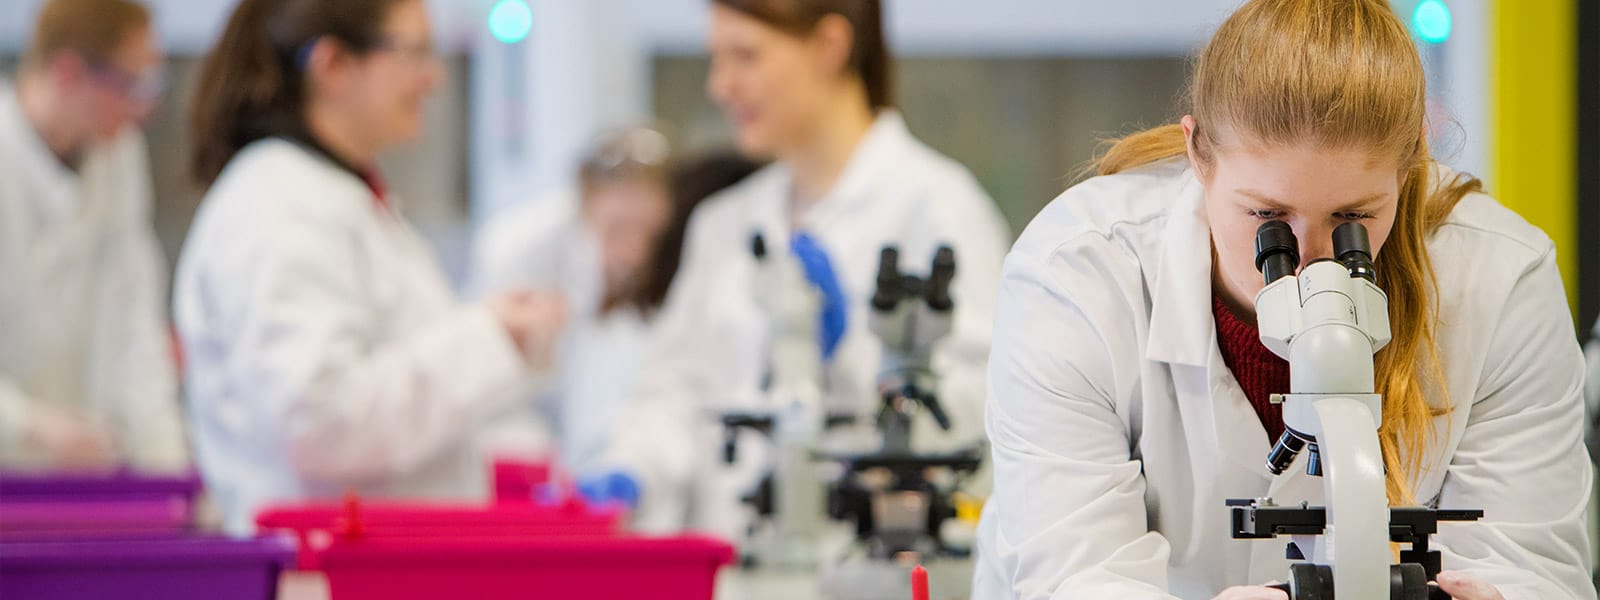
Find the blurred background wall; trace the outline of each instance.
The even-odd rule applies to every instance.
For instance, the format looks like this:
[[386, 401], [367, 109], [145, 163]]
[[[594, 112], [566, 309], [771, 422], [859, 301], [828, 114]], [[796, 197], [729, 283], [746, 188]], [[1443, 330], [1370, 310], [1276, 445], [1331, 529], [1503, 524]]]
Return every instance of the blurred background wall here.
[[[666, 124], [671, 139], [688, 151], [725, 147], [729, 128], [703, 94], [708, 0], [428, 0], [450, 77], [430, 106], [425, 136], [416, 145], [387, 159], [382, 166], [404, 209], [437, 245], [448, 269], [460, 275], [472, 225], [514, 203], [530, 201], [541, 189], [569, 182], [583, 148], [598, 131], [648, 121]], [[1187, 59], [1240, 0], [886, 0], [889, 40], [898, 57], [897, 97], [911, 128], [922, 140], [970, 167], [1018, 232], [1044, 204], [1073, 182], [1103, 139], [1180, 116]], [[1498, 137], [1550, 126], [1496, 113], [1496, 104], [1518, 101], [1498, 93], [1514, 83], [1510, 67], [1535, 58], [1508, 55], [1493, 42], [1513, 32], [1538, 39], [1541, 27], [1572, 12], [1566, 23], [1577, 29], [1577, 4], [1595, 21], [1595, 2], [1541, 0], [1542, 9], [1510, 0], [1393, 0], [1396, 11], [1411, 22], [1431, 78], [1435, 153], [1447, 163], [1483, 177], [1493, 192], [1504, 171], [1515, 184], [1528, 168], [1493, 152]], [[185, 114], [198, 63], [234, 5], [231, 0], [150, 0], [162, 41], [171, 52], [170, 85], [164, 104], [147, 128], [159, 198], [156, 217], [168, 257], [176, 257], [199, 195], [185, 180]], [[1594, 199], [1595, 185], [1547, 200], [1541, 190], [1501, 199], [1541, 222], [1569, 255], [1567, 278], [1574, 289], [1586, 287], [1578, 318], [1588, 324], [1600, 310], [1600, 224], [1594, 202], [1578, 203], [1577, 192]], [[11, 72], [40, 0], [0, 0], [0, 76]], [[1569, 169], [1569, 191], [1595, 172], [1593, 115], [1588, 117], [1585, 167]], [[1577, 68], [1576, 48], [1546, 60], [1554, 73]], [[1589, 104], [1594, 105], [1594, 35], [1587, 36]], [[1561, 46], [1535, 46], [1529, 51], [1562, 53]], [[1584, 256], [1585, 275], [1580, 286], [1576, 258]]]

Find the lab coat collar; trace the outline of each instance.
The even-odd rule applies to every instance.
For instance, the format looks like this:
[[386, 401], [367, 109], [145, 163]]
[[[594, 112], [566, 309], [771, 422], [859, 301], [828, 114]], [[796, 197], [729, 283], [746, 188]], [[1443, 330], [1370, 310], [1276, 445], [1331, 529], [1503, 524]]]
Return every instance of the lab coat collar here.
[[851, 214], [871, 204], [873, 185], [917, 144], [897, 111], [883, 110], [858, 144], [833, 187], [799, 218], [799, 223], [791, 223], [789, 215], [789, 203], [792, 197], [793, 176], [789, 165], [780, 161], [765, 168], [748, 178], [740, 187], [755, 200], [746, 206], [753, 227], [771, 239], [785, 239], [796, 231], [826, 232], [838, 229], [836, 224], [848, 220]]
[[1185, 169], [1174, 184], [1173, 204], [1167, 215], [1167, 221], [1161, 237], [1160, 262], [1152, 288], [1151, 320], [1146, 345], [1146, 358], [1153, 361], [1194, 366], [1206, 366], [1214, 350], [1214, 320], [1211, 310], [1211, 291], [1212, 252], [1208, 226], [1204, 213], [1203, 189], [1191, 169]]
[[281, 138], [299, 145], [360, 180], [373, 195], [375, 206], [384, 210], [392, 210], [389, 200], [390, 193], [386, 183], [376, 168], [361, 168], [341, 158], [313, 135], [302, 128], [282, 135]]
[[16, 88], [11, 81], [0, 80], [0, 145], [17, 149], [13, 159], [20, 161], [18, 172], [30, 173], [41, 188], [32, 200], [47, 218], [53, 220], [71, 219], [80, 209], [81, 195], [78, 175], [61, 162], [49, 148], [22, 111]]
[[[891, 109], [883, 109], [855, 148], [844, 169], [828, 193], [800, 217], [799, 229], [827, 230], [829, 224], [870, 203], [872, 186], [884, 173], [892, 170], [894, 161], [903, 160], [907, 152], [917, 143], [910, 133], [900, 113]], [[784, 177], [785, 185], [790, 185], [790, 178]], [[786, 193], [779, 197], [788, 198], [790, 194]]]

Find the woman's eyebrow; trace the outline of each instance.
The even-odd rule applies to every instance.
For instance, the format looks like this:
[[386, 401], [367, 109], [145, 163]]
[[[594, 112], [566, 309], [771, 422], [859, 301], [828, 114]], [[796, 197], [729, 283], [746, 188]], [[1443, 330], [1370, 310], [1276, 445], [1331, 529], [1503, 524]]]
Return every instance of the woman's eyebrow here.
[[[1236, 188], [1235, 192], [1260, 202], [1268, 208], [1285, 210], [1294, 208], [1287, 203], [1279, 200], [1259, 191], [1247, 188]], [[1375, 192], [1355, 199], [1342, 206], [1336, 210], [1346, 211], [1363, 209], [1387, 196], [1386, 192]]]

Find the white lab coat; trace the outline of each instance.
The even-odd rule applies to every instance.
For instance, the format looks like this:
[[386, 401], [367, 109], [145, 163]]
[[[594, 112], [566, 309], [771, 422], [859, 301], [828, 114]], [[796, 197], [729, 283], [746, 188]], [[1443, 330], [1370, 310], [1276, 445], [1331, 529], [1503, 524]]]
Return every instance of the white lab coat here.
[[513, 289], [562, 291], [568, 300], [568, 325], [561, 342], [556, 374], [547, 388], [534, 391], [544, 418], [554, 425], [560, 463], [571, 472], [582, 474], [599, 469], [611, 435], [642, 368], [649, 337], [650, 321], [635, 307], [621, 307], [599, 315], [604, 288], [600, 249], [581, 218], [579, 193], [573, 188], [560, 188], [491, 218], [483, 227], [475, 243], [473, 287], [478, 295]]
[[76, 172], [61, 164], [21, 113], [14, 87], [0, 81], [0, 278], [5, 289], [0, 299], [0, 468], [49, 468], [50, 461], [24, 440], [31, 421], [46, 410], [70, 415], [108, 434], [120, 458], [137, 469], [168, 471], [187, 469], [188, 462], [165, 312], [166, 276], [164, 263], [151, 223], [151, 182], [143, 137], [132, 128], [112, 141], [89, 148]]
[[[1285, 541], [1232, 541], [1225, 499], [1271, 496], [1281, 504], [1322, 501], [1321, 479], [1304, 474], [1304, 454], [1283, 478], [1270, 479], [1263, 465], [1270, 445], [1266, 433], [1218, 351], [1211, 308], [1211, 251], [1200, 185], [1181, 159], [1076, 185], [1048, 206], [1026, 230], [1007, 259], [997, 312], [987, 417], [995, 467], [995, 488], [980, 529], [976, 598], [1169, 598], [1208, 599], [1226, 587], [1286, 579]], [[1446, 569], [1465, 570], [1497, 586], [1508, 600], [1596, 598], [1590, 579], [1586, 519], [1592, 472], [1581, 440], [1583, 368], [1549, 238], [1483, 194], [1468, 195], [1427, 242], [1438, 278], [1440, 313], [1437, 341], [1453, 413], [1435, 419], [1438, 444], [1425, 455], [1426, 471], [1412, 487], [1419, 501], [1441, 508], [1484, 509], [1483, 522], [1444, 525], [1433, 541]]]
[[934, 252], [943, 243], [955, 248], [958, 266], [952, 290], [958, 316], [953, 332], [935, 352], [934, 368], [941, 377], [942, 400], [956, 430], [941, 436], [927, 418], [917, 420], [916, 441], [925, 449], [981, 439], [982, 390], [996, 282], [1009, 233], [996, 207], [967, 170], [914, 139], [897, 113], [886, 110], [864, 136], [832, 190], [792, 224], [788, 218], [791, 180], [786, 164], [773, 164], [699, 206], [691, 220], [681, 266], [663, 309], [638, 391], [613, 444], [614, 461], [643, 479], [642, 528], [685, 526], [739, 540], [745, 520], [739, 500], [760, 470], [762, 442], [755, 434], [740, 436], [740, 466], [722, 465], [722, 431], [715, 415], [732, 410], [765, 410], [760, 384], [767, 371], [768, 319], [757, 302], [750, 238], [759, 230], [772, 246], [786, 251], [792, 229], [812, 233], [828, 253], [849, 303], [849, 326], [830, 367], [827, 408], [870, 418], [880, 403], [875, 387], [881, 344], [867, 327], [868, 304], [874, 289], [881, 247], [897, 243], [904, 272], [926, 274]]
[[365, 496], [475, 498], [486, 494], [486, 456], [476, 441], [488, 423], [531, 408], [517, 403], [528, 372], [514, 346], [488, 308], [458, 304], [425, 241], [394, 210], [381, 208], [364, 182], [311, 150], [278, 138], [253, 143], [238, 154], [211, 188], [192, 227], [177, 274], [175, 318], [190, 361], [187, 381], [191, 417], [201, 471], [224, 516], [224, 528], [237, 534], [252, 530], [255, 511], [271, 502], [334, 497], [353, 489]]

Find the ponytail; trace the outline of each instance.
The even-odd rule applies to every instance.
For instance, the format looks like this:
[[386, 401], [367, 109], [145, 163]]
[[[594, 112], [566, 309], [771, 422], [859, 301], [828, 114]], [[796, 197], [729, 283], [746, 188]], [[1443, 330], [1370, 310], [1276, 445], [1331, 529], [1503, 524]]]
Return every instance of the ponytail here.
[[190, 114], [191, 178], [202, 186], [210, 186], [239, 151], [256, 140], [277, 135], [298, 134], [304, 130], [305, 80], [301, 67], [302, 54], [321, 37], [332, 37], [356, 52], [370, 49], [379, 41], [381, 25], [391, 6], [406, 0], [243, 0], [232, 14], [219, 41], [204, 60], [200, 72], [200, 82]]
[[261, 136], [261, 125], [267, 121], [291, 117], [300, 112], [299, 78], [290, 74], [283, 59], [269, 38], [265, 25], [270, 13], [284, 3], [279, 0], [244, 0], [234, 12], [216, 46], [205, 59], [200, 71], [200, 81], [190, 118], [192, 156], [191, 171], [194, 180], [208, 187], [238, 151]]
[[1142, 131], [1116, 140], [1098, 159], [1095, 169], [1097, 175], [1111, 175], [1169, 158], [1186, 155], [1186, 141], [1181, 124], [1170, 124]]

